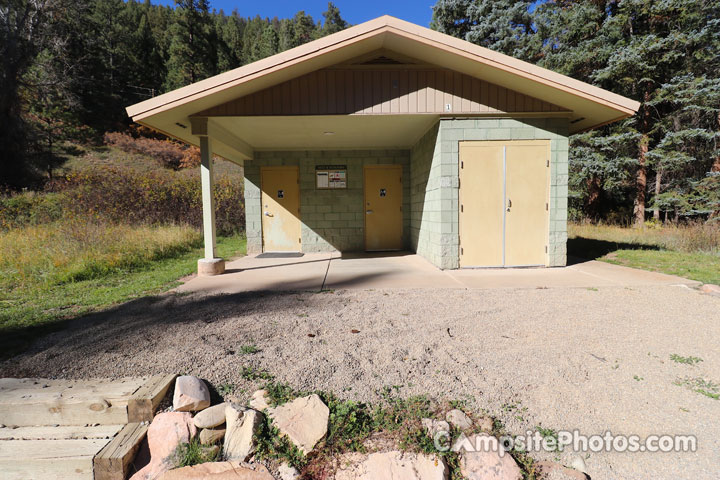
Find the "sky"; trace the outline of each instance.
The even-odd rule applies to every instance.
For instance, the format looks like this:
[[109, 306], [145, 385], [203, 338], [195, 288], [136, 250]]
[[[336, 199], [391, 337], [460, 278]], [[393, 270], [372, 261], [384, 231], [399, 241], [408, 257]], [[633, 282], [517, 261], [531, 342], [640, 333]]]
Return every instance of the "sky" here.
[[[432, 6], [435, 0], [336, 0], [332, 2], [339, 8], [342, 17], [352, 24], [358, 24], [386, 14], [390, 15], [424, 26], [429, 26], [432, 14]], [[237, 9], [240, 15], [246, 17], [252, 17], [256, 16], [286, 18], [292, 17], [297, 11], [302, 10], [309, 14], [316, 20], [322, 20], [322, 12], [327, 10], [328, 0], [257, 0], [253, 1], [241, 0], [210, 0], [211, 9], [224, 10], [227, 14]], [[173, 0], [153, 0], [153, 4], [175, 5]]]

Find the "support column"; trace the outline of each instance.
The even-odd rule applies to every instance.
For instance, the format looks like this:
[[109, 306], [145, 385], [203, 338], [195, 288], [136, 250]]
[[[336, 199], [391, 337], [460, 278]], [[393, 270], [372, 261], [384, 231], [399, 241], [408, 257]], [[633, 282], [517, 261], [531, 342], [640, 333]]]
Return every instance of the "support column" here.
[[213, 164], [211, 144], [208, 134], [200, 136], [201, 164], [201, 177], [203, 220], [204, 248], [205, 254], [203, 259], [198, 260], [198, 275], [203, 276], [208, 276], [222, 274], [225, 270], [225, 263], [223, 259], [216, 257], [216, 238], [215, 209], [213, 193], [214, 178], [213, 175]]

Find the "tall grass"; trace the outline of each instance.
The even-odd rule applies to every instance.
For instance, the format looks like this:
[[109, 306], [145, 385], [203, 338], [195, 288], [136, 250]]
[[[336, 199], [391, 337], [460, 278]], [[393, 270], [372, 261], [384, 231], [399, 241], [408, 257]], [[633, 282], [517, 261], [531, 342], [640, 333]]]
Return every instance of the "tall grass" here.
[[174, 257], [200, 245], [201, 233], [186, 225], [127, 225], [110, 223], [95, 219], [75, 217], [49, 223], [23, 226], [0, 233], [0, 285], [7, 289], [45, 287], [100, 277], [117, 272], [127, 271], [145, 266], [159, 259]]
[[651, 247], [680, 252], [720, 255], [720, 224], [702, 223], [698, 222], [684, 225], [650, 225], [646, 228], [638, 229], [609, 225], [579, 224], [573, 223], [568, 226], [569, 238], [582, 238]]

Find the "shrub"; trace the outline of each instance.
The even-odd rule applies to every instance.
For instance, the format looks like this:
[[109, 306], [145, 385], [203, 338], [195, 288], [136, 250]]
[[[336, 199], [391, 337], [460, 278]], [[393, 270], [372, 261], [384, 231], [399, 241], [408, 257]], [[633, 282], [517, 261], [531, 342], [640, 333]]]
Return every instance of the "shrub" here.
[[61, 195], [55, 193], [45, 194], [40, 194], [33, 192], [27, 192], [11, 196], [0, 197], [0, 230], [5, 230], [26, 225], [35, 225], [50, 222], [58, 219], [62, 217], [64, 209], [63, 203]]
[[[197, 228], [202, 228], [202, 203], [201, 186], [196, 169], [176, 172], [159, 170], [147, 172], [139, 172], [132, 169], [103, 166], [76, 172], [52, 183], [50, 189], [61, 192], [67, 209], [74, 215], [101, 217], [110, 222], [136, 224], [187, 224]], [[222, 235], [242, 232], [244, 228], [244, 211], [242, 199], [242, 186], [239, 180], [228, 177], [221, 177], [216, 181], [214, 192], [217, 232]]]
[[163, 140], [153, 138], [141, 137], [134, 137], [128, 134], [117, 132], [109, 132], [104, 135], [104, 140], [105, 144], [115, 146], [126, 152], [140, 154], [148, 156], [158, 161], [163, 167], [175, 170], [186, 168], [195, 167], [200, 164], [200, 152], [198, 148], [193, 146], [188, 146], [169, 139]]

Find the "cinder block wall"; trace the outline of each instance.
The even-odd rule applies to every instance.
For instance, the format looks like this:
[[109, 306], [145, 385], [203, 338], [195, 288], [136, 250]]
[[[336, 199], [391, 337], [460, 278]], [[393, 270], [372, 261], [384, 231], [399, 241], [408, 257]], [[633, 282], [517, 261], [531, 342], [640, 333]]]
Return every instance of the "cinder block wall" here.
[[568, 168], [568, 120], [563, 118], [553, 119], [504, 119], [476, 118], [472, 119], [443, 119], [427, 132], [411, 150], [411, 248], [440, 268], [449, 269], [459, 268], [458, 192], [459, 182], [459, 142], [465, 140], [518, 140], [545, 139], [551, 141], [551, 175], [549, 245], [549, 266], [562, 266], [566, 264]]
[[[367, 165], [398, 164], [403, 165], [403, 232], [406, 249], [410, 244], [410, 152], [406, 150], [344, 150], [340, 151], [296, 151], [256, 152], [252, 161], [245, 162], [245, 190], [247, 245], [248, 253], [262, 253], [262, 217], [260, 185], [260, 169], [264, 166], [299, 166], [300, 178], [301, 249], [305, 252], [361, 251], [364, 247], [364, 215], [363, 167]], [[316, 165], [346, 165], [348, 169], [348, 189], [320, 190], [315, 188], [315, 169]]]

